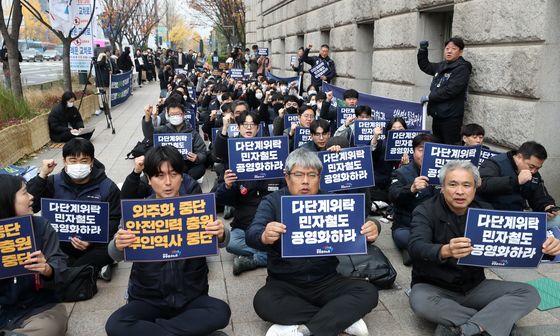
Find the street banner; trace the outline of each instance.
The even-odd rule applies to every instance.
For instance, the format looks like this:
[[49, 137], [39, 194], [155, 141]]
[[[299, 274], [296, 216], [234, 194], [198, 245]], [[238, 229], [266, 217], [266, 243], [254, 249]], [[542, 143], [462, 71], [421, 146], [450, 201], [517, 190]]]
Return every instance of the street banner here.
[[370, 147], [363, 146], [344, 149], [337, 153], [335, 152], [323, 151], [318, 153], [320, 159], [323, 165], [321, 176], [320, 190], [326, 192], [331, 192], [343, 190], [363, 188], [370, 187], [375, 185], [372, 157]]
[[428, 130], [401, 130], [397, 131], [388, 131], [387, 133], [385, 157], [385, 161], [400, 161], [404, 153], [413, 154], [412, 142], [413, 138], [420, 134], [429, 134], [432, 132]]
[[429, 184], [434, 185], [440, 185], [439, 176], [440, 170], [448, 161], [457, 160], [469, 160], [476, 166], [478, 162], [479, 158], [480, 145], [474, 146], [465, 146], [449, 145], [426, 142], [424, 145], [424, 152], [422, 164], [420, 172], [420, 176], [426, 176], [429, 180]]
[[457, 264], [486, 267], [533, 268], [538, 266], [543, 255], [542, 246], [546, 238], [546, 213], [515, 211], [504, 211], [469, 208], [467, 214], [465, 236], [470, 239], [473, 250], [469, 256], [459, 259]]
[[345, 124], [345, 120], [349, 117], [355, 117], [355, 107], [339, 107], [341, 106], [337, 107], [337, 128]]
[[289, 141], [287, 136], [279, 136], [277, 137], [236, 138], [228, 139], [228, 146], [229, 168], [235, 172], [238, 181], [262, 179], [272, 179], [284, 177], [284, 164], [289, 153]]
[[364, 216], [365, 198], [364, 194], [337, 194], [333, 195], [287, 196], [281, 197], [281, 222], [286, 225], [286, 231], [281, 238], [281, 252], [283, 258], [300, 257], [313, 257], [342, 255], [363, 254], [367, 253], [367, 241], [365, 236], [361, 234], [361, 228], [365, 221]]
[[296, 127], [296, 129], [294, 135], [294, 149], [296, 149], [302, 146], [308, 142], [313, 140], [312, 139], [311, 133], [309, 128], [301, 127]]
[[110, 91], [111, 107], [116, 106], [124, 102], [129, 98], [131, 94], [132, 76], [132, 70], [125, 73], [111, 75], [111, 93]]
[[179, 150], [179, 151], [185, 160], [187, 159], [187, 154], [192, 151], [192, 133], [155, 133], [153, 136], [153, 140], [154, 146], [164, 146], [169, 145], [174, 147]]
[[378, 140], [385, 140], [385, 135], [384, 131], [388, 120], [354, 120], [354, 135], [353, 137], [355, 146], [370, 146], [372, 140], [374, 136], [374, 129], [378, 127], [381, 128], [383, 133], [379, 135]]
[[121, 200], [123, 227], [135, 234], [136, 238], [132, 245], [124, 249], [125, 261], [159, 261], [174, 260], [214, 255], [218, 254], [218, 244], [217, 237], [206, 233], [206, 226], [216, 220], [215, 199], [215, 194], [202, 194], [172, 198]]
[[64, 36], [69, 36], [76, 37], [84, 30], [83, 34], [78, 38], [71, 42], [70, 51], [70, 67], [72, 71], [89, 71], [92, 60], [94, 56], [94, 48], [93, 41], [94, 39], [92, 25], [95, 24], [95, 18], [91, 19], [91, 24], [87, 25], [94, 9], [93, 6], [93, 0], [81, 0], [79, 1], [71, 1], [70, 8], [66, 7], [64, 10], [69, 12], [69, 18], [72, 20], [74, 28], [69, 31], [63, 31]]
[[24, 262], [30, 258], [30, 254], [36, 251], [37, 247], [35, 242], [32, 221], [32, 216], [13, 217], [0, 220], [0, 253], [2, 261], [0, 267], [0, 279], [13, 277], [33, 273], [24, 267]]
[[70, 238], [74, 237], [86, 242], [95, 243], [107, 243], [109, 240], [109, 205], [107, 202], [87, 201], [65, 200], [57, 199], [41, 198], [41, 214], [43, 218], [47, 219], [53, 228], [58, 233], [59, 241], [70, 241]]
[[[372, 107], [372, 117], [376, 120], [390, 120], [396, 117], [402, 117], [406, 122], [408, 129], [425, 129], [426, 125], [423, 122], [423, 108], [420, 103], [377, 96], [362, 92], [359, 92], [359, 105], [366, 105]], [[322, 92], [327, 92], [332, 91], [334, 96], [338, 99], [343, 99], [345, 88], [338, 87], [328, 83], [323, 83], [322, 88]]]

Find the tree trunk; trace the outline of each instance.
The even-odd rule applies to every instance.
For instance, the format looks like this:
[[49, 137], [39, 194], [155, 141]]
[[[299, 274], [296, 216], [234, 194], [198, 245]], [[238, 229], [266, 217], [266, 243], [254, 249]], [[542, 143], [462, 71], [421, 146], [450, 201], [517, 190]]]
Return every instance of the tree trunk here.
[[72, 91], [72, 83], [70, 65], [70, 53], [71, 39], [69, 38], [62, 38], [63, 46], [63, 53], [62, 57], [63, 69], [63, 81], [64, 91]]
[[17, 97], [23, 97], [23, 90], [21, 76], [21, 71], [19, 59], [18, 41], [10, 38], [5, 40], [8, 53], [8, 61], [10, 73], [11, 89], [13, 94]]

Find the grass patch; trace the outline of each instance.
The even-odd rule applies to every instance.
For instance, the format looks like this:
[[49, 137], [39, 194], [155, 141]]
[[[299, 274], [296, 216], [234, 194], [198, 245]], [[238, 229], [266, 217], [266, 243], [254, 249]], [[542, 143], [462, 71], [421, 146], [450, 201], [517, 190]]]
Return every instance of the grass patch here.
[[11, 91], [7, 89], [3, 86], [0, 86], [0, 129], [16, 124], [18, 124], [25, 120], [30, 119], [39, 114], [30, 107], [24, 99], [20, 98], [14, 96]]

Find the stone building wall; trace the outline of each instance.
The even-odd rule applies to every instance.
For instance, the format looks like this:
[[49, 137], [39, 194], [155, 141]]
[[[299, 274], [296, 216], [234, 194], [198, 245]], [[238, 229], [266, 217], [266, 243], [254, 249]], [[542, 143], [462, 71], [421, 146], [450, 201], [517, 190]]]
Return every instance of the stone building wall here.
[[549, 157], [541, 171], [551, 194], [560, 199], [560, 19], [560, 1], [556, 0], [297, 0], [247, 0], [247, 43], [270, 48], [273, 72], [282, 75], [290, 75], [289, 60], [299, 46], [312, 44], [311, 54], [316, 54], [321, 44], [328, 43], [331, 48], [331, 56], [336, 63], [338, 76], [334, 84], [397, 99], [416, 100], [428, 92], [431, 78], [418, 69], [416, 58], [418, 40], [430, 40], [430, 58], [432, 62], [442, 60], [443, 41], [449, 36], [458, 35], [464, 38], [467, 45], [463, 56], [474, 65], [470, 82], [465, 122], [476, 122], [485, 126], [488, 140], [494, 144], [510, 148], [530, 139], [540, 142], [547, 148]]

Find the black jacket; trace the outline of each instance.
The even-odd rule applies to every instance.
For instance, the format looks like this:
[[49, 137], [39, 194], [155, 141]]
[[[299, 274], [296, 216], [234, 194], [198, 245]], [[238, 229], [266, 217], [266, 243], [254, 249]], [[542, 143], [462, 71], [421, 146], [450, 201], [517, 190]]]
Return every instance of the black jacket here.
[[130, 71], [133, 67], [134, 65], [132, 61], [130, 56], [130, 52], [125, 51], [118, 57], [117, 62], [118, 67], [121, 71], [126, 72]]
[[70, 133], [69, 125], [74, 129], [84, 128], [84, 123], [82, 118], [79, 112], [76, 107], [69, 108], [61, 103], [54, 106], [49, 114], [48, 119], [49, 134], [52, 141], [55, 142], [64, 142], [65, 134]]
[[[313, 67], [321, 62], [325, 64], [325, 65], [329, 70], [323, 75], [327, 78], [326, 82], [330, 83], [336, 76], [336, 68], [335, 63], [330, 57], [322, 58], [319, 54], [319, 56], [308, 56], [310, 49], [306, 48], [302, 57], [301, 60], [306, 63]], [[311, 82], [314, 86], [318, 87], [322, 87], [322, 79], [317, 79], [313, 76], [311, 76]]]
[[415, 178], [419, 176], [420, 172], [419, 168], [413, 163], [401, 167], [398, 169], [393, 171], [391, 183], [389, 187], [389, 191], [388, 195], [389, 199], [394, 205], [394, 219], [392, 227], [393, 230], [403, 227], [410, 227], [410, 223], [412, 219], [412, 213], [417, 206], [434, 195], [435, 195], [435, 188], [431, 185], [424, 189], [416, 193], [412, 193], [410, 189], [413, 183]]
[[5, 329], [12, 330], [21, 327], [21, 323], [27, 318], [52, 308], [58, 301], [57, 297], [55, 293], [55, 289], [63, 284], [63, 276], [67, 268], [66, 255], [60, 250], [58, 237], [56, 232], [46, 220], [41, 217], [32, 217], [36, 247], [42, 251], [53, 271], [53, 275], [49, 280], [40, 275], [38, 278], [41, 284], [41, 289], [36, 290], [35, 281], [35, 274], [30, 274], [12, 278], [0, 279], [0, 330]]
[[401, 164], [397, 161], [385, 161], [386, 142], [383, 140], [378, 140], [376, 144], [375, 150], [371, 152], [374, 169], [375, 182], [375, 186], [381, 190], [387, 190], [391, 182], [391, 177], [394, 171]]
[[538, 172], [534, 174], [532, 180], [523, 185], [519, 185], [517, 167], [513, 158], [517, 151], [513, 150], [506, 153], [499, 154], [484, 161], [480, 169], [480, 173], [482, 180], [481, 186], [477, 189], [477, 196], [493, 205], [493, 207], [499, 210], [523, 211], [528, 203], [532, 210], [542, 212], [546, 206], [555, 204], [555, 200], [550, 196], [544, 184], [542, 177]]
[[[314, 283], [320, 283], [337, 275], [336, 268], [338, 264], [338, 259], [334, 256], [317, 257], [285, 258], [281, 257], [281, 238], [271, 245], [266, 245], [261, 242], [261, 237], [267, 224], [274, 221], [281, 222], [281, 197], [290, 195], [287, 187], [272, 193], [264, 197], [258, 207], [252, 223], [246, 231], [246, 242], [249, 246], [262, 251], [266, 251], [268, 256], [267, 263], [268, 275], [272, 278], [288, 282], [295, 285], [300, 285], [304, 284], [308, 286]], [[287, 226], [291, 223], [285, 223]]]
[[464, 111], [464, 107], [470, 75], [472, 71], [472, 65], [462, 57], [455, 61], [450, 63], [444, 61], [439, 63], [433, 63], [429, 62], [427, 49], [419, 49], [417, 55], [418, 65], [423, 72], [429, 75], [434, 76], [431, 84], [428, 105], [428, 114], [437, 119], [457, 118], [463, 117]]
[[[457, 265], [457, 259], [449, 258], [442, 260], [440, 256], [440, 251], [443, 245], [448, 244], [451, 239], [464, 236], [466, 219], [466, 215], [458, 216], [449, 209], [442, 194], [438, 194], [419, 205], [413, 212], [411, 224], [411, 235], [409, 241], [408, 250], [413, 260], [412, 281], [411, 286], [418, 283], [425, 283], [449, 290], [464, 293], [474, 288], [485, 279], [484, 269], [480, 267]], [[490, 209], [492, 205], [474, 200], [469, 207]]]
[[111, 60], [105, 56], [102, 60], [96, 62], [95, 67], [96, 74], [95, 78], [97, 87], [108, 88], [111, 84], [111, 73], [112, 69]]

